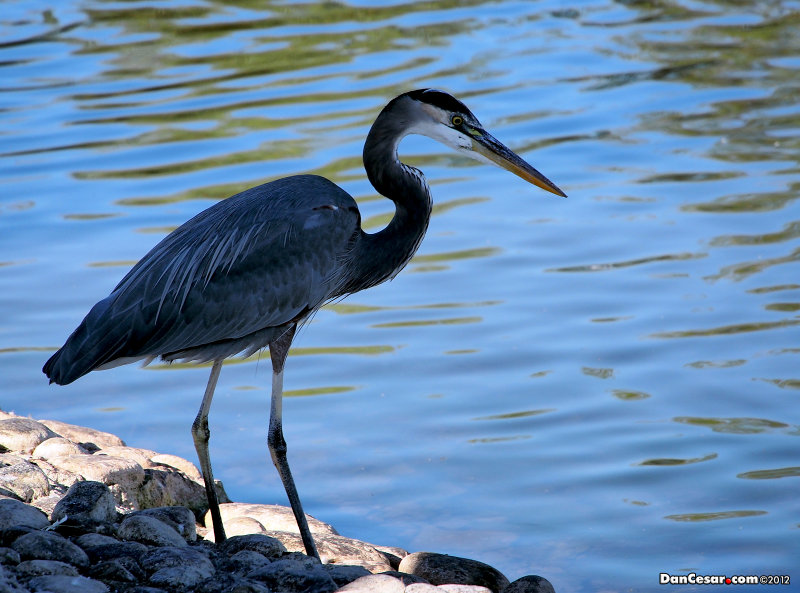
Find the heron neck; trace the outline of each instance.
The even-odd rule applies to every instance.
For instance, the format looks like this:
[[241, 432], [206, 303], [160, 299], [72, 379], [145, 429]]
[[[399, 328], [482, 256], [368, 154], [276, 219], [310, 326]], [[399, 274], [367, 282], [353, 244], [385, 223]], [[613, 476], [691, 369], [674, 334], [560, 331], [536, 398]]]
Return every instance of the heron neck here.
[[388, 225], [380, 231], [373, 234], [363, 233], [359, 247], [360, 252], [355, 260], [365, 267], [362, 271], [371, 286], [392, 278], [405, 266], [415, 253], [427, 229], [431, 214], [432, 204], [429, 188], [422, 172], [399, 161], [397, 150], [400, 140], [406, 135], [401, 123], [389, 117], [383, 111], [369, 132], [364, 149], [364, 164], [369, 180], [378, 192], [393, 201], [395, 205], [395, 213]]

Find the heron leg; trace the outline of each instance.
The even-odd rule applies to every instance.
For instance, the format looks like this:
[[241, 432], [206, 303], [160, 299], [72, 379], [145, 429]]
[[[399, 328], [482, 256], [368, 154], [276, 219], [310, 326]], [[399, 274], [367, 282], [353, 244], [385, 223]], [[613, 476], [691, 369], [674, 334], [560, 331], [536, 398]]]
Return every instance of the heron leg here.
[[284, 365], [297, 326], [292, 325], [285, 333], [269, 345], [273, 370], [272, 381], [272, 392], [268, 439], [268, 445], [273, 462], [280, 476], [294, 514], [307, 555], [320, 559], [309, 527], [293, 478], [291, 474], [287, 458], [287, 448], [282, 429], [282, 407], [283, 373]]
[[226, 538], [220, 512], [218, 499], [215, 487], [208, 446], [210, 435], [208, 423], [208, 416], [214, 392], [222, 366], [222, 359], [214, 361], [201, 406], [193, 423], [191, 430], [201, 469], [204, 480], [207, 499], [211, 513], [215, 542], [222, 543]]

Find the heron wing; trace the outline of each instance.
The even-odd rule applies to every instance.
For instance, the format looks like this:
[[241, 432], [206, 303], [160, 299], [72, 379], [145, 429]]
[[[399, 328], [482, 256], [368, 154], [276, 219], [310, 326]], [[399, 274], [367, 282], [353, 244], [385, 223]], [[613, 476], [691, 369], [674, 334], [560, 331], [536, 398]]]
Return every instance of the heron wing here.
[[172, 354], [224, 342], [248, 345], [247, 337], [273, 327], [280, 327], [302, 318], [332, 297], [344, 282], [346, 256], [360, 232], [360, 219], [354, 199], [332, 182], [317, 176], [294, 176], [251, 188], [203, 211], [168, 235], [135, 265], [106, 299], [96, 304], [59, 353], [68, 360], [50, 367], [64, 366], [70, 358], [78, 373], [72, 380], [100, 366], [113, 366], [113, 360]]

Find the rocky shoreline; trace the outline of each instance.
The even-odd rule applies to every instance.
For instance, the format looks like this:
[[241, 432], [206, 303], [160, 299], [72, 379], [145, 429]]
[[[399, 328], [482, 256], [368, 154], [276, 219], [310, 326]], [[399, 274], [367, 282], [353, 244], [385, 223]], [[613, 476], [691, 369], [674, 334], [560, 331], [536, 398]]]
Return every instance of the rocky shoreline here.
[[499, 571], [479, 561], [426, 552], [409, 553], [399, 548], [379, 546], [340, 536], [333, 527], [309, 516], [309, 523], [323, 562], [305, 556], [293, 515], [287, 506], [231, 503], [218, 482], [217, 486], [228, 541], [216, 546], [212, 531], [205, 528], [207, 507], [202, 477], [194, 464], [180, 457], [127, 446], [120, 438], [108, 433], [51, 420], [39, 421], [0, 411], [0, 593], [332, 593], [336, 591], [382, 593], [555, 593], [550, 582], [531, 574], [511, 583]]

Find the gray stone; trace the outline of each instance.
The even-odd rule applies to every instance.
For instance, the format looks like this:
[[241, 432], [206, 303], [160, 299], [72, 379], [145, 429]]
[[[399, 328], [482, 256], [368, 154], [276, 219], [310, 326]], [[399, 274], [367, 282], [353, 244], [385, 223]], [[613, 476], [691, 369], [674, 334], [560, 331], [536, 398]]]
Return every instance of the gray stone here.
[[54, 522], [62, 520], [71, 525], [80, 525], [88, 527], [102, 523], [112, 523], [116, 521], [117, 513], [113, 496], [105, 484], [95, 481], [84, 481], [74, 483], [54, 509], [51, 518]]
[[[429, 583], [412, 583], [414, 584], [407, 585], [405, 589], [406, 593], [443, 593], [442, 589], [438, 586], [433, 585]], [[440, 586], [444, 587], [444, 585]]]
[[89, 562], [87, 555], [81, 548], [63, 537], [53, 532], [36, 531], [20, 536], [11, 544], [12, 548], [19, 553], [21, 559], [26, 560], [30, 559], [57, 560], [80, 567], [86, 567]]
[[153, 517], [144, 515], [133, 515], [125, 518], [119, 526], [118, 531], [118, 536], [124, 540], [134, 541], [149, 545], [162, 546], [188, 546], [186, 540], [173, 529], [161, 521]]
[[99, 581], [80, 576], [49, 575], [32, 578], [27, 584], [32, 593], [108, 593], [109, 589], [105, 584]]
[[223, 523], [227, 537], [251, 534], [263, 534], [268, 532], [261, 523], [250, 517], [235, 517]]
[[118, 437], [110, 433], [53, 420], [41, 420], [40, 422], [58, 435], [66, 438], [80, 445], [86, 449], [92, 451], [106, 447], [113, 446], [124, 446], [124, 442]]
[[92, 565], [89, 571], [91, 577], [104, 582], [109, 581], [134, 584], [144, 580], [146, 575], [144, 571], [134, 559], [129, 557], [122, 557], [108, 560]]
[[259, 534], [250, 534], [248, 535], [234, 536], [229, 538], [220, 545], [221, 550], [228, 555], [232, 555], [244, 550], [256, 552], [268, 558], [277, 558], [287, 551], [280, 541], [274, 538]]
[[435, 588], [438, 589], [438, 593], [493, 593], [487, 588], [482, 586], [474, 585], [452, 584], [447, 584], [441, 585]]
[[38, 529], [42, 529], [49, 526], [49, 522], [46, 515], [39, 510], [29, 506], [17, 500], [8, 499], [0, 499], [0, 530], [6, 529], [13, 526], [26, 526]]
[[247, 550], [241, 550], [230, 557], [227, 564], [227, 569], [238, 576], [244, 576], [269, 564], [270, 560], [263, 555], [255, 551]]
[[328, 572], [333, 579], [337, 586], [341, 587], [354, 581], [364, 576], [367, 576], [371, 574], [368, 570], [361, 566], [326, 564], [322, 565]]
[[76, 454], [88, 454], [87, 450], [70, 440], [59, 436], [54, 436], [42, 442], [33, 450], [32, 457], [39, 459], [48, 459], [55, 456], [71, 455]]
[[226, 574], [222, 574], [208, 579], [199, 585], [192, 593], [273, 593], [268, 587], [255, 581], [237, 576]]
[[27, 560], [19, 563], [16, 569], [17, 576], [21, 578], [30, 578], [35, 576], [48, 575], [55, 575], [78, 576], [78, 572], [76, 568], [70, 564], [61, 561], [36, 559], [34, 560]]
[[379, 574], [385, 574], [399, 579], [407, 586], [411, 584], [417, 583], [421, 583], [430, 584], [427, 580], [419, 576], [393, 570], [391, 571], [386, 571]]
[[181, 548], [175, 547], [162, 547], [150, 551], [142, 558], [142, 564], [150, 574], [149, 582], [153, 585], [171, 590], [194, 587], [214, 574], [215, 570], [211, 561], [200, 552], [188, 547]]
[[337, 591], [352, 593], [403, 593], [406, 589], [401, 580], [385, 574], [375, 574], [364, 576], [352, 582]]
[[273, 562], [268, 565], [249, 574], [248, 578], [254, 579], [264, 583], [272, 589], [284, 593], [305, 593], [311, 591], [315, 593], [329, 593], [337, 590], [337, 586], [332, 578], [316, 559], [305, 557], [302, 561], [292, 557], [285, 557]]
[[417, 552], [403, 558], [399, 567], [399, 571], [420, 576], [424, 578], [434, 585], [451, 584], [480, 585], [497, 593], [503, 590], [509, 583], [508, 579], [493, 567], [478, 561], [441, 554], [425, 552]]
[[164, 465], [177, 469], [191, 479], [196, 480], [202, 480], [202, 474], [194, 464], [187, 460], [178, 456], [169, 454], [162, 454], [158, 453], [151, 457], [150, 461], [155, 464]]
[[0, 593], [30, 593], [28, 589], [21, 586], [17, 581], [14, 575], [8, 571], [0, 564]]
[[214, 567], [211, 561], [201, 552], [196, 549], [189, 547], [180, 547], [169, 546], [152, 549], [142, 558], [141, 564], [147, 571], [153, 573], [165, 568], [188, 566], [194, 566], [201, 572], [206, 572], [208, 577], [214, 573]]
[[[365, 568], [372, 573], [385, 572], [393, 568], [385, 555], [375, 549], [371, 544], [337, 535], [320, 534], [314, 538], [321, 558], [327, 563], [343, 565], [357, 565]], [[299, 549], [287, 547], [290, 551], [301, 551], [305, 548]]]
[[139, 562], [149, 549], [146, 545], [138, 542], [130, 541], [119, 542], [115, 541], [114, 543], [104, 544], [88, 547], [84, 550], [89, 558], [91, 563], [95, 563], [122, 558], [130, 558]]
[[104, 455], [68, 455], [49, 458], [50, 463], [57, 467], [79, 474], [87, 480], [100, 482], [107, 485], [117, 485], [127, 492], [136, 489], [144, 480], [144, 469], [137, 463], [129, 459]]
[[[202, 482], [195, 481], [174, 468], [163, 466], [144, 469], [144, 480], [135, 493], [136, 499], [135, 508], [148, 508], [166, 506], [184, 506], [199, 514], [207, 509], [207, 499]], [[228, 500], [227, 496], [219, 483], [216, 490], [221, 501]]]
[[0, 547], [0, 565], [14, 565], [19, 564], [20, 560], [20, 556], [16, 551], [11, 548], [7, 547]]
[[35, 420], [19, 417], [0, 420], [0, 446], [11, 451], [18, 451], [26, 453], [30, 453], [42, 442], [57, 435], [45, 425]]
[[[229, 503], [220, 505], [220, 511], [224, 523], [236, 517], [246, 516], [256, 520], [268, 531], [281, 531], [293, 533], [299, 533], [296, 521], [290, 508], [285, 506], [244, 503]], [[315, 535], [329, 534], [338, 535], [333, 527], [309, 515], [306, 515], [310, 531]], [[210, 512], [205, 515], [205, 525], [211, 525]]]
[[399, 547], [382, 546], [374, 546], [375, 549], [379, 551], [383, 555], [394, 570], [397, 570], [402, 559], [409, 554], [409, 552]]
[[86, 533], [76, 538], [74, 541], [78, 546], [85, 550], [92, 547], [119, 543], [119, 540], [110, 536], [97, 533]]
[[510, 583], [502, 593], [556, 593], [553, 586], [546, 578], [536, 575], [526, 575]]
[[0, 468], [0, 492], [5, 492], [25, 502], [29, 502], [35, 498], [46, 496], [51, 491], [47, 477], [39, 467], [29, 461], [22, 461], [18, 463]]
[[179, 506], [170, 506], [168, 507], [160, 507], [147, 509], [133, 513], [129, 516], [143, 515], [152, 517], [164, 523], [173, 529], [188, 542], [196, 541], [197, 537], [196, 530], [196, 520], [192, 511], [185, 507]]
[[131, 460], [144, 468], [148, 468], [152, 466], [151, 458], [158, 453], [154, 451], [140, 448], [124, 446], [111, 446], [107, 447], [103, 447], [96, 455], [106, 455]]

